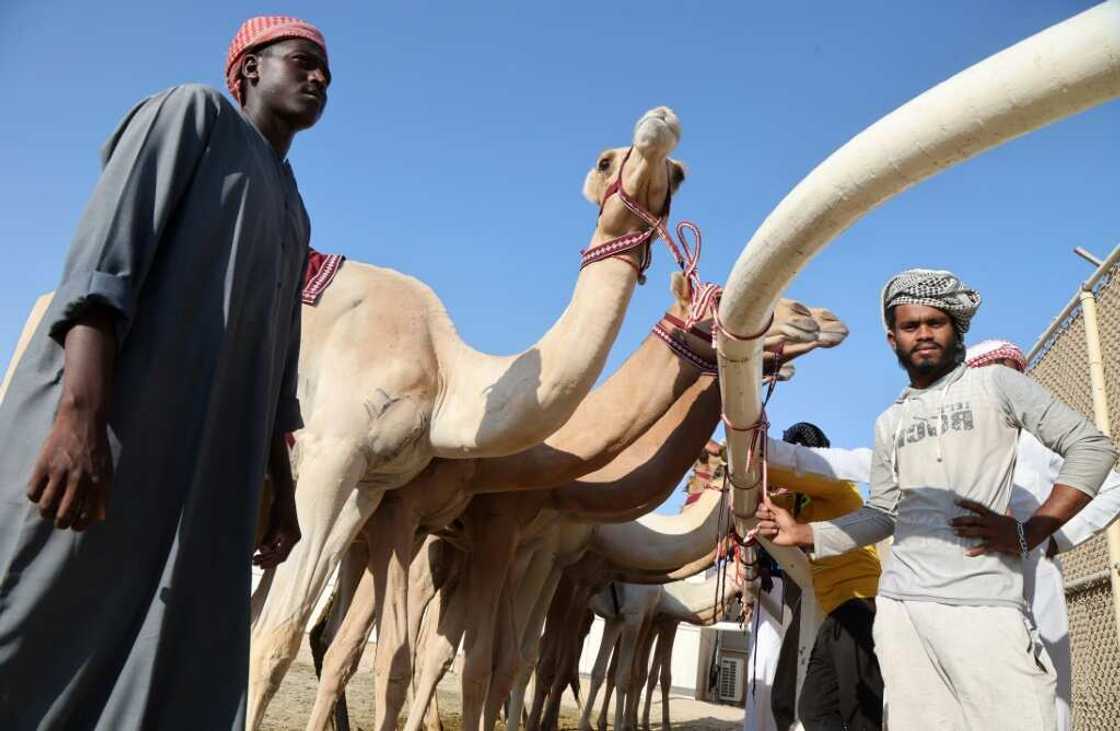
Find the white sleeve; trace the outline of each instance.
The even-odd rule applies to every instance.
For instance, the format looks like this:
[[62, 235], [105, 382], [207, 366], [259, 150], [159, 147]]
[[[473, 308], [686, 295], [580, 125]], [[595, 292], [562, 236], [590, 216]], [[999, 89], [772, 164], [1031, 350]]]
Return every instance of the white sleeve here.
[[834, 448], [810, 448], [787, 443], [779, 440], [768, 439], [767, 448], [767, 463], [792, 469], [799, 474], [814, 474], [838, 480], [861, 483], [869, 482], [872, 451], [866, 448], [859, 448], [851, 450]]
[[868, 502], [859, 510], [832, 520], [809, 523], [813, 535], [814, 557], [819, 558], [842, 554], [859, 547], [875, 543], [893, 534], [895, 523], [894, 511], [899, 499], [899, 487], [890, 456], [893, 448], [893, 439], [884, 423], [884, 417], [880, 417], [875, 424], [875, 446], [863, 477], [856, 479], [869, 482], [870, 492]]
[[1120, 515], [1120, 473], [1111, 470], [1097, 493], [1087, 505], [1052, 535], [1060, 553], [1076, 547], [1108, 528]]

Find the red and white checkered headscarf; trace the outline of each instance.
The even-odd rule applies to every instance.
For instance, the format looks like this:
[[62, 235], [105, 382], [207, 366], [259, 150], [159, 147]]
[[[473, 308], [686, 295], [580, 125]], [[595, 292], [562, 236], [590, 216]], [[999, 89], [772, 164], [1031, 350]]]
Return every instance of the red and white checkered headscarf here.
[[228, 49], [226, 65], [226, 75], [227, 87], [234, 98], [241, 104], [240, 63], [244, 55], [251, 50], [265, 44], [287, 39], [302, 38], [317, 44], [327, 54], [325, 40], [320, 30], [308, 22], [289, 16], [258, 16], [244, 22], [235, 35]]
[[1014, 344], [1008, 341], [995, 339], [982, 341], [968, 348], [966, 354], [966, 363], [968, 367], [982, 367], [1001, 360], [1009, 360], [1013, 362], [1015, 368], [1021, 372], [1025, 372], [1027, 365], [1026, 359], [1022, 351]]

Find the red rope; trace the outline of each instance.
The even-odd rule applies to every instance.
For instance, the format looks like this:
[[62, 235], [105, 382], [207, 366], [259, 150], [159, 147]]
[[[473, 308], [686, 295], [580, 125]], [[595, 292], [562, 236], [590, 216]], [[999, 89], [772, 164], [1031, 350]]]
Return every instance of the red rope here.
[[[759, 421], [748, 427], [738, 427], [734, 425], [723, 414], [721, 417], [726, 427], [736, 431], [754, 431], [748, 451], [746, 462], [750, 463], [757, 453], [761, 466], [761, 477], [758, 484], [747, 487], [738, 487], [731, 479], [731, 467], [728, 463], [727, 477], [733, 489], [743, 491], [750, 491], [760, 487], [762, 500], [768, 503], [769, 495], [767, 453], [767, 441], [769, 422], [766, 413], [766, 408], [775, 390], [777, 383], [777, 378], [770, 379], [765, 397], [762, 402]], [[756, 532], [752, 529], [746, 537], [748, 541], [754, 538]], [[744, 516], [733, 511], [734, 517], [744, 519], [754, 516]]]

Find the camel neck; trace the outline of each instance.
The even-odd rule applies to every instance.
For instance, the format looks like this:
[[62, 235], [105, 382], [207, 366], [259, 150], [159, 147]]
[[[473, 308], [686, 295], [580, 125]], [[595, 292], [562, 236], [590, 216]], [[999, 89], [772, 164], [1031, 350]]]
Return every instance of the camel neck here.
[[600, 375], [633, 293], [637, 276], [632, 266], [612, 258], [589, 266], [580, 271], [569, 307], [537, 343], [518, 355], [502, 357], [479, 354], [456, 337], [452, 343], [438, 343], [440, 362], [448, 364], [446, 391], [433, 420], [432, 441], [439, 457], [461, 455], [466, 449], [475, 457], [500, 456], [517, 452], [544, 440], [567, 421]]

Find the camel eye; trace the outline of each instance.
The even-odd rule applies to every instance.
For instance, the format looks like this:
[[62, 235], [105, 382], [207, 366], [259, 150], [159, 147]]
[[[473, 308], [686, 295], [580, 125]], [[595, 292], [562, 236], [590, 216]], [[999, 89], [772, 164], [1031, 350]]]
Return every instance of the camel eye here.
[[606, 172], [610, 168], [611, 162], [610, 158], [602, 158], [598, 163], [598, 170], [602, 172]]

